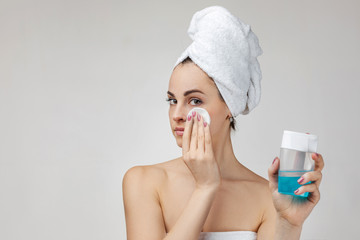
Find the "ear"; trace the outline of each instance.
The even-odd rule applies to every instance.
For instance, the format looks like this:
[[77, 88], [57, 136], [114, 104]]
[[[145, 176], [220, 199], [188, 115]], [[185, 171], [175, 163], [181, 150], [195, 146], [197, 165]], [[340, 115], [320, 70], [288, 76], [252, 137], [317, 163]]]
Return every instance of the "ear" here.
[[231, 112], [230, 114], [229, 112], [226, 117], [226, 120], [229, 119], [231, 120], [232, 116]]
[[229, 108], [227, 108], [227, 118], [233, 117], [231, 111], [230, 112]]

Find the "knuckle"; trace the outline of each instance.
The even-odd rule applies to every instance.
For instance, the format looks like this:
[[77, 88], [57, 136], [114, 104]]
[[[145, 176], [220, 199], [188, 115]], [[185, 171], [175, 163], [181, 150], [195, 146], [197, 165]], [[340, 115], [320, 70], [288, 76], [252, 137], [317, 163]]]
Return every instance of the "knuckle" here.
[[197, 131], [192, 131], [192, 136], [195, 137], [197, 136]]
[[194, 153], [191, 151], [187, 152], [183, 157], [184, 161], [189, 162], [194, 160], [195, 158]]
[[198, 137], [199, 140], [203, 140], [204, 139], [204, 135], [203, 134], [199, 134]]
[[311, 172], [306, 172], [308, 173], [305, 173], [302, 177], [306, 180], [312, 178], [310, 176]]
[[197, 157], [196, 158], [196, 153], [193, 152], [189, 154], [189, 161], [195, 161]]

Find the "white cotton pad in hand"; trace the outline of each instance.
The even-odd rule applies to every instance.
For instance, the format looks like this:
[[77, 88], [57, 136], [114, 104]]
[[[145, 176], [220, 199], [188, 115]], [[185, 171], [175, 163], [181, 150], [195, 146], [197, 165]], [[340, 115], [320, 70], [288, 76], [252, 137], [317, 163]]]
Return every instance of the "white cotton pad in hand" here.
[[193, 110], [194, 111], [198, 113], [202, 116], [204, 121], [207, 122], [208, 125], [210, 125], [210, 119], [211, 121], [209, 113], [203, 108], [197, 107], [194, 108], [192, 108], [187, 115], [187, 117], [192, 114]]

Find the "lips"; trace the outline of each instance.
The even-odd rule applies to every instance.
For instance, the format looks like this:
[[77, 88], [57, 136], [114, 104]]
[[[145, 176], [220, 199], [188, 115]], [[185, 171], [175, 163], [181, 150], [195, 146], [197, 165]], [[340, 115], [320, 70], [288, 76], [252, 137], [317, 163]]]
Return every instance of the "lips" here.
[[179, 136], [182, 136], [184, 132], [184, 128], [180, 127], [176, 127], [175, 129], [175, 133]]

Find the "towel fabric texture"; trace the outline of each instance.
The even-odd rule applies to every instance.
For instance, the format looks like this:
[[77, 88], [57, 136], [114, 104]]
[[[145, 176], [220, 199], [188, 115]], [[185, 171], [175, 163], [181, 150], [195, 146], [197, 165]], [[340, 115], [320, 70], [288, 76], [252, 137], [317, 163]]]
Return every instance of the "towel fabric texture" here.
[[262, 76], [257, 57], [262, 54], [262, 50], [259, 44], [257, 36], [253, 33], [250, 26], [244, 23], [237, 17], [233, 15], [226, 9], [220, 6], [211, 6], [197, 12], [193, 15], [188, 30], [188, 34], [193, 41], [185, 50], [176, 61], [175, 67], [186, 58], [190, 57], [192, 61], [212, 78], [224, 99], [234, 118], [240, 114], [247, 114], [260, 102], [261, 88], [260, 83]]
[[224, 232], [200, 232], [200, 234], [198, 240], [256, 240], [257, 238], [257, 234], [256, 232], [248, 231], [226, 231]]

